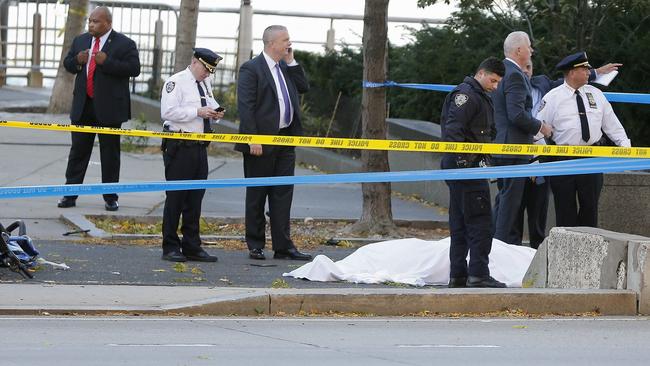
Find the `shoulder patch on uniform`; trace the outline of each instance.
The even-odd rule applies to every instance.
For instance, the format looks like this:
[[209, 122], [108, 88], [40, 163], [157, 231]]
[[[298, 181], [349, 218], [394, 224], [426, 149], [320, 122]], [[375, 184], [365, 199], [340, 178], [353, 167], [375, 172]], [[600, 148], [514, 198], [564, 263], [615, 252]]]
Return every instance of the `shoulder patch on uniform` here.
[[460, 93], [458, 94], [456, 94], [454, 98], [454, 102], [457, 107], [461, 107], [463, 105], [467, 102], [469, 98], [468, 95]]
[[175, 82], [171, 81], [169, 81], [166, 85], [166, 87], [165, 88], [167, 93], [171, 93], [175, 87]]
[[542, 99], [538, 108], [538, 113], [541, 112], [546, 105], [546, 100]]

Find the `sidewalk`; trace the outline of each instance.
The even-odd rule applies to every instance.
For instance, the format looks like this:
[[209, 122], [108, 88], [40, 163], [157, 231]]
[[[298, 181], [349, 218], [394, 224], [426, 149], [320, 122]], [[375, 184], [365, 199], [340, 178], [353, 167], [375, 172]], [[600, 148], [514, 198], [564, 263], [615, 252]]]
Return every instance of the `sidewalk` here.
[[[18, 186], [63, 184], [70, 141], [69, 133], [9, 128], [2, 128], [0, 135], [0, 146], [4, 158], [0, 160], [0, 186]], [[25, 219], [31, 236], [37, 239], [66, 239], [59, 234], [71, 230], [60, 221], [60, 215], [100, 215], [109, 214], [104, 210], [102, 198], [97, 196], [80, 196], [76, 207], [64, 210], [56, 207], [56, 202], [61, 197], [46, 197], [6, 200], [0, 200], [0, 220], [4, 222], [17, 218]], [[333, 185], [302, 185], [295, 188], [292, 218], [358, 219], [361, 215], [362, 197], [360, 184], [337, 184]], [[48, 96], [46, 90], [26, 88], [6, 87], [0, 89], [0, 108], [0, 119], [17, 121], [69, 123], [68, 115], [53, 115], [34, 113], [12, 113], [1, 110], [14, 103], [23, 108], [47, 105]], [[161, 154], [139, 154], [122, 152], [120, 179], [121, 183], [165, 180]], [[243, 217], [245, 188], [207, 190], [203, 203], [203, 215], [209, 217]], [[165, 197], [164, 192], [122, 194], [120, 208], [116, 215], [127, 216], [162, 216], [162, 207]], [[419, 203], [393, 197], [393, 218], [401, 220], [446, 222], [446, 215]], [[222, 157], [209, 157], [209, 179], [232, 178], [243, 178], [243, 169], [240, 155], [227, 153]], [[95, 148], [85, 177], [87, 183], [96, 183], [101, 181], [99, 149]], [[311, 175], [319, 173], [296, 166], [296, 175]], [[148, 123], [147, 130], [159, 130], [160, 126], [154, 123]], [[147, 142], [153, 146], [159, 146], [160, 140], [151, 139]], [[133, 122], [126, 122], [124, 128], [132, 128]], [[225, 145], [226, 151], [230, 151], [230, 146]]]
[[[71, 271], [59, 271], [47, 267], [35, 273], [36, 280], [27, 281], [6, 269], [0, 269], [0, 314], [83, 314], [112, 312], [162, 314], [173, 313], [215, 315], [297, 314], [328, 311], [386, 315], [397, 315], [417, 313], [497, 312], [506, 309], [516, 309], [534, 313], [582, 313], [597, 310], [602, 314], [636, 315], [636, 297], [632, 291], [567, 291], [512, 289], [500, 290], [453, 290], [433, 287], [413, 288], [391, 285], [358, 285], [346, 283], [321, 283], [282, 278], [282, 273], [291, 271], [304, 262], [268, 260], [262, 263], [248, 260], [246, 252], [207, 247], [208, 251], [219, 256], [217, 264], [188, 264], [184, 271], [177, 271], [174, 264], [160, 260], [160, 246], [126, 241], [119, 244], [104, 245], [101, 241], [61, 235], [73, 229], [62, 220], [62, 216], [104, 215], [135, 216], [161, 216], [164, 192], [121, 194], [119, 212], [105, 212], [102, 198], [97, 196], [79, 196], [76, 208], [60, 209], [56, 207], [57, 197], [0, 200], [0, 222], [7, 223], [18, 218], [25, 219], [29, 233], [46, 259], [69, 264]], [[0, 186], [17, 186], [63, 184], [69, 144], [69, 133], [1, 128]], [[362, 204], [361, 185], [296, 186], [292, 214], [294, 218], [356, 219], [360, 217]], [[4, 107], [41, 108], [47, 105], [48, 91], [0, 87], [0, 120], [47, 122], [68, 122], [68, 116], [1, 111]], [[164, 180], [161, 154], [122, 153], [121, 183]], [[208, 190], [204, 199], [203, 215], [207, 217], [243, 217], [244, 188]], [[393, 197], [394, 219], [413, 221], [446, 221], [446, 216], [435, 209], [416, 202]], [[239, 155], [228, 154], [211, 158], [209, 179], [243, 177], [242, 164]], [[95, 149], [85, 178], [88, 183], [100, 182], [99, 150]], [[343, 258], [353, 250], [323, 246], [311, 254], [325, 254], [335, 260]], [[312, 171], [297, 167], [296, 175], [318, 174]], [[161, 127], [152, 123], [148, 129], [155, 130]], [[291, 288], [275, 289], [279, 285]]]

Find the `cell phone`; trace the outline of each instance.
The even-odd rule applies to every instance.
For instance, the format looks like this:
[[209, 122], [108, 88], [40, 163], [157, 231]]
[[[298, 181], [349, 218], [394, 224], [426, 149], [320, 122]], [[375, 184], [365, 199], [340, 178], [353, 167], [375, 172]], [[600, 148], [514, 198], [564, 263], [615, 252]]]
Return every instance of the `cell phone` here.
[[221, 112], [225, 110], [223, 107], [219, 107], [215, 109], [215, 112]]

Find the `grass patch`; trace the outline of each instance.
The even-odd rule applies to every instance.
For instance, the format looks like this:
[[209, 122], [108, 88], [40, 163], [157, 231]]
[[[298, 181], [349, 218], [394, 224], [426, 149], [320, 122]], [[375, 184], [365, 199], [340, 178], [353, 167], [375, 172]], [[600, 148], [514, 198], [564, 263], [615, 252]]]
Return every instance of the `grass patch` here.
[[273, 281], [271, 285], [271, 288], [276, 288], [274, 289], [281, 288], [290, 288], [290, 286], [284, 279], [278, 278]]

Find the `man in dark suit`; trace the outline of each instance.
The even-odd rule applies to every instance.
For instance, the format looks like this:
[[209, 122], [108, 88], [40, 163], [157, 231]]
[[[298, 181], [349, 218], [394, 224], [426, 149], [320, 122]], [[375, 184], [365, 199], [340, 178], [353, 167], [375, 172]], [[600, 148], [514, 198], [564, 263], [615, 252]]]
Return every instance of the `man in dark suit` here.
[[[287, 28], [279, 25], [273, 25], [266, 28], [263, 34], [264, 51], [260, 55], [245, 63], [240, 67], [237, 91], [240, 120], [239, 132], [243, 134], [270, 135], [302, 135], [300, 116], [299, 94], [308, 91], [309, 85], [301, 66], [295, 61]], [[284, 186], [250, 187], [246, 190], [245, 238], [249, 249], [249, 258], [264, 260], [265, 232], [266, 222], [264, 212], [265, 204], [268, 196], [272, 243], [275, 259], [311, 260], [311, 255], [300, 253], [296, 248], [290, 237], [290, 214], [293, 192], [293, 185]], [[295, 161], [295, 147], [273, 146], [254, 144], [237, 144], [234, 149], [243, 153], [245, 178], [294, 175]]]
[[[496, 91], [492, 93], [495, 112], [495, 123], [497, 131], [495, 142], [505, 144], [532, 144], [534, 135], [540, 133], [547, 138], [552, 132], [548, 125], [538, 120], [530, 114], [533, 107], [530, 82], [522, 70], [531, 59], [533, 51], [528, 35], [524, 32], [511, 32], [504, 42], [505, 65], [506, 72]], [[510, 244], [521, 244], [521, 236], [514, 228], [525, 186], [526, 178], [502, 178], [497, 180], [499, 190], [495, 202], [494, 214], [495, 226], [495, 238]], [[497, 165], [505, 165], [528, 164], [531, 157], [524, 155], [495, 155], [493, 161]]]
[[[140, 74], [139, 54], [134, 41], [122, 34], [112, 30], [112, 15], [106, 6], [93, 9], [88, 19], [88, 32], [76, 37], [64, 61], [64, 66], [68, 72], [76, 75], [72, 108], [70, 116], [72, 124], [118, 128], [130, 118], [130, 100], [129, 79]], [[71, 132], [72, 142], [66, 172], [66, 184], [79, 184], [83, 183], [95, 139], [95, 134]], [[102, 177], [102, 183], [119, 182], [120, 158], [120, 135], [99, 134]], [[104, 194], [105, 209], [109, 211], [118, 211], [118, 194]], [[64, 196], [58, 203], [58, 207], [65, 208], [76, 206], [77, 196]]]

